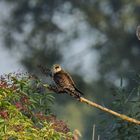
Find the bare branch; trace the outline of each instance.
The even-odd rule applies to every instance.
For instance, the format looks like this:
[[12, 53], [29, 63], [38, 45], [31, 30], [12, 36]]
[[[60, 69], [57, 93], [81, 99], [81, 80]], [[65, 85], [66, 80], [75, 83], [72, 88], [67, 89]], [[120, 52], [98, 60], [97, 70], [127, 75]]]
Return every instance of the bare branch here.
[[87, 99], [83, 97], [80, 97], [80, 102], [86, 103], [87, 104], [93, 107], [95, 107], [101, 110], [109, 113], [122, 119], [126, 121], [140, 125], [140, 121], [133, 118], [131, 118], [123, 114], [120, 114], [114, 111], [100, 105]]

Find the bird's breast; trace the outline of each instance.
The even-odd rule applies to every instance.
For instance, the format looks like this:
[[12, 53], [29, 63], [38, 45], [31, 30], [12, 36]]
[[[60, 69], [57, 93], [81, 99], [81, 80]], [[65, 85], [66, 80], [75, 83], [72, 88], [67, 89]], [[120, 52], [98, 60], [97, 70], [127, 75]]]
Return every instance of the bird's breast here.
[[53, 79], [58, 86], [66, 88], [72, 86], [70, 80], [67, 75], [66, 73], [56, 73], [53, 77]]

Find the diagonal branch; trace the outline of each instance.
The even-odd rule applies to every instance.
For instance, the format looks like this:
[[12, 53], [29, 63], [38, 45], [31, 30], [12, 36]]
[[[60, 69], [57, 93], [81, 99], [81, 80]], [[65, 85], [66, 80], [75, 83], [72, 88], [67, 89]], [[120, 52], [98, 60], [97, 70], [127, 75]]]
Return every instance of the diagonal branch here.
[[[75, 98], [78, 99], [81, 103], [85, 103], [93, 107], [95, 107], [105, 112], [107, 112], [115, 116], [117, 116], [117, 117], [122, 119], [128, 122], [134, 123], [138, 125], [140, 125], [140, 121], [133, 118], [131, 118], [123, 114], [118, 113], [112, 110], [102, 106], [98, 104], [83, 97], [80, 97], [80, 100], [79, 98]], [[60, 93], [61, 92], [62, 94], [61, 90], [58, 90], [57, 88], [50, 86], [49, 87], [46, 83], [44, 86], [48, 88], [50, 90], [55, 92], [56, 93]]]
[[140, 121], [133, 118], [131, 118], [123, 114], [118, 113], [112, 110], [102, 106], [98, 104], [87, 99], [83, 97], [80, 97], [80, 102], [85, 103], [93, 107], [95, 107], [101, 110], [109, 113], [122, 119], [126, 121], [140, 125]]

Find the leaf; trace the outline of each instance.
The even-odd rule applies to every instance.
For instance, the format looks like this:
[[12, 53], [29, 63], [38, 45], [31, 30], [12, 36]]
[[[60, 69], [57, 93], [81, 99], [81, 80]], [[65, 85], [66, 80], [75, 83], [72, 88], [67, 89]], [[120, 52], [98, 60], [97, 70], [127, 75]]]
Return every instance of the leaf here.
[[0, 123], [3, 123], [4, 121], [4, 119], [0, 118]]
[[4, 133], [6, 133], [7, 129], [7, 126], [5, 124], [3, 128]]
[[29, 101], [31, 101], [33, 103], [37, 104], [37, 101], [32, 98], [30, 98]]

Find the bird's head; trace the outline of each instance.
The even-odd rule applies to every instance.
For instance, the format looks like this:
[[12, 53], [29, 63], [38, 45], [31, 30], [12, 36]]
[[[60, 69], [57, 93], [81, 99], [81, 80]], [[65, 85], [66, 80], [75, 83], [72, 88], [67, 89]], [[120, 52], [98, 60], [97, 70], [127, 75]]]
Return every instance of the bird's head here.
[[55, 73], [60, 72], [62, 69], [60, 65], [56, 64], [54, 64], [52, 68], [52, 72]]

